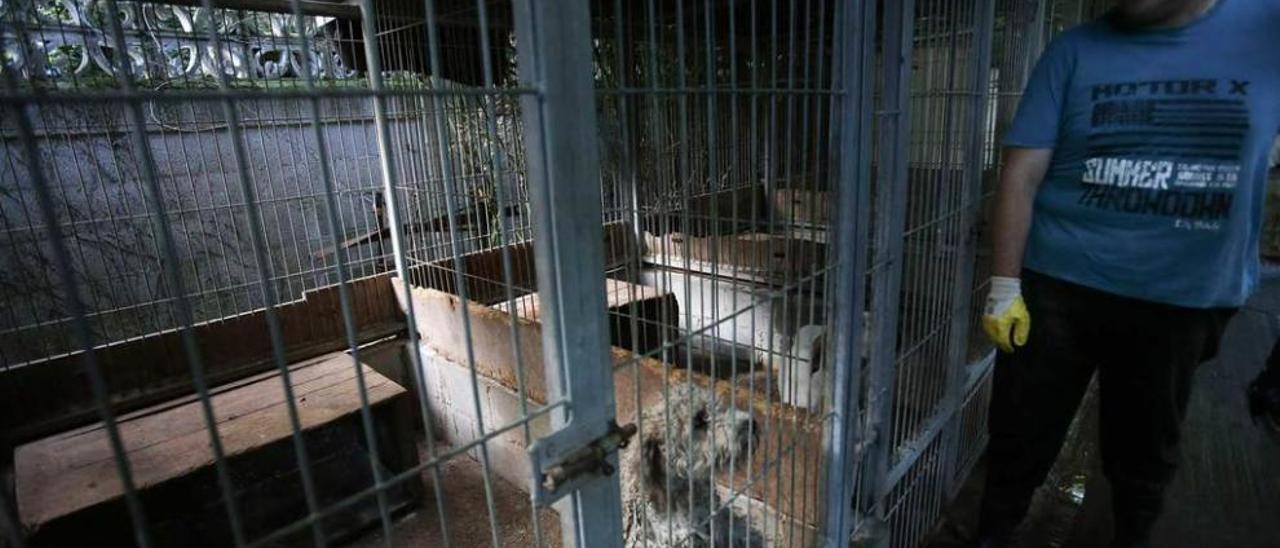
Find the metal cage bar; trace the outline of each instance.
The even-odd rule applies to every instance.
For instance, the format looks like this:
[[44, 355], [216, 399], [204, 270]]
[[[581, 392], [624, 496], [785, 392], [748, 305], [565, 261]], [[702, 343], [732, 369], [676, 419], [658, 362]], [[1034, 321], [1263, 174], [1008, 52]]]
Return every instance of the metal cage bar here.
[[[614, 394], [609, 362], [604, 326], [598, 322], [573, 323], [575, 318], [600, 318], [604, 309], [603, 244], [594, 234], [602, 215], [598, 181], [600, 171], [596, 151], [594, 93], [590, 75], [590, 19], [586, 1], [553, 6], [547, 3], [523, 1], [516, 3], [521, 78], [538, 85], [539, 96], [524, 98], [525, 128], [537, 128], [524, 134], [530, 167], [530, 200], [538, 236], [535, 241], [546, 371], [553, 399], [567, 399], [569, 407], [554, 415], [559, 429], [554, 435], [537, 441], [530, 451], [535, 455], [535, 473], [547, 473], [548, 467], [537, 468], [536, 464], [555, 464], [610, 433], [614, 417]], [[621, 536], [620, 490], [616, 476], [609, 475], [579, 484], [566, 503], [559, 505], [566, 545], [603, 546], [617, 543]], [[557, 62], [551, 62], [547, 52], [558, 52]], [[616, 457], [610, 456], [611, 466], [616, 467]]]
[[969, 387], [966, 382], [966, 373], [969, 367], [970, 326], [973, 319], [974, 278], [976, 257], [976, 247], [985, 168], [982, 156], [985, 145], [985, 128], [989, 103], [992, 38], [994, 32], [995, 0], [977, 0], [975, 8], [974, 32], [975, 36], [976, 66], [972, 74], [972, 91], [966, 156], [968, 165], [965, 176], [961, 208], [967, 212], [960, 215], [961, 246], [958, 251], [959, 262], [950, 314], [952, 318], [950, 348], [947, 357], [951, 370], [947, 383], [946, 406], [950, 413], [944, 442], [945, 492], [949, 496], [958, 488], [960, 468], [959, 446], [961, 442], [963, 399]]
[[[210, 441], [210, 447], [215, 459], [215, 468], [233, 539], [240, 546], [247, 542], [243, 529], [231, 477], [226, 464], [225, 454], [214, 411], [210, 401], [208, 381], [204, 370], [202, 353], [194, 336], [194, 316], [186, 296], [185, 283], [178, 269], [179, 256], [168, 214], [164, 213], [163, 191], [159, 184], [152, 150], [145, 133], [146, 124], [141, 102], [136, 100], [126, 104], [126, 113], [132, 128], [131, 135], [140, 160], [139, 166], [145, 185], [145, 194], [151, 208], [156, 212], [152, 219], [160, 241], [159, 245], [168, 265], [164, 270], [167, 282], [178, 297], [175, 308], [182, 337], [182, 345], [195, 389], [200, 399], [202, 416]], [[125, 50], [125, 35], [115, 0], [106, 0], [108, 26], [114, 44], [121, 50]], [[119, 85], [126, 93], [134, 89], [135, 84], [131, 63], [118, 58], [116, 66]]]
[[[112, 456], [120, 482], [125, 487], [128, 512], [134, 528], [134, 540], [143, 547], [151, 546], [145, 512], [137, 496], [131, 468], [110, 402], [105, 380], [95, 356], [92, 331], [86, 319], [83, 297], [74, 279], [72, 263], [60, 230], [55, 221], [54, 202], [44, 175], [26, 105], [20, 101], [9, 105], [16, 119], [26, 155], [41, 214], [50, 228], [51, 243], [57, 263], [58, 276], [69, 294], [69, 303], [75, 319], [74, 336], [83, 350], [83, 364], [88, 376], [97, 408], [106, 426]], [[4, 76], [8, 88], [16, 87], [15, 78], [7, 69]], [[3, 510], [7, 521], [9, 515], [7, 505]], [[17, 528], [11, 530], [16, 534]]]
[[[0, 175], [0, 252], [33, 276], [0, 295], [0, 383], [73, 362], [89, 374], [73, 409], [44, 409], [13, 435], [20, 441], [100, 419], [139, 545], [162, 533], [139, 502], [150, 484], [132, 484], [126, 412], [184, 395], [196, 407], [213, 455], [209, 470], [233, 544], [257, 546], [294, 538], [329, 544], [340, 513], [360, 506], [386, 545], [402, 540], [398, 490], [430, 492], [421, 519], [440, 544], [500, 544], [522, 527], [535, 544], [615, 545], [633, 524], [670, 543], [759, 535], [774, 545], [914, 544], [931, 525], [982, 448], [990, 364], [968, 364], [990, 350], [969, 336], [981, 288], [979, 216], [998, 138], [1034, 56], [1018, 44], [1039, 44], [1091, 2], [979, 0], [496, 1], [442, 0], [332, 4], [308, 0], [108, 1], [100, 14], [79, 0], [42, 4], [6, 2], [0, 30], [5, 75]], [[233, 460], [221, 446], [217, 393], [248, 370], [284, 380], [280, 410], [285, 458], [298, 474], [296, 515], [268, 532], [255, 529]], [[324, 351], [354, 365], [350, 437], [369, 461], [358, 486], [335, 497], [324, 492], [325, 448], [314, 449], [294, 382], [298, 361]], [[614, 423], [635, 421], [638, 439], [708, 455], [706, 463], [665, 455], [660, 499], [704, 512], [679, 532], [675, 520], [621, 522], [640, 506], [617, 476], [635, 479], [637, 447], [617, 451], [629, 429]], [[122, 397], [117, 352], [167, 335], [164, 358], [187, 370], [136, 400]], [[198, 337], [261, 316], [261, 352], [250, 366], [222, 361]], [[405, 389], [410, 426], [394, 424], [377, 411], [366, 366], [390, 346], [396, 358], [380, 372]], [[319, 293], [326, 295], [310, 325], [287, 311]], [[457, 500], [455, 466], [470, 466], [474, 500]], [[514, 513], [500, 494], [514, 481], [532, 497]], [[699, 409], [736, 428], [699, 433]], [[370, 297], [396, 309], [372, 320], [360, 309]], [[393, 428], [408, 438], [389, 447], [382, 435]], [[379, 462], [404, 457], [413, 463], [387, 470]], [[15, 398], [38, 405], [41, 394], [16, 391]], [[316, 347], [298, 332], [325, 334]], [[545, 507], [554, 501], [560, 529]]]
[[[321, 180], [324, 189], [326, 218], [330, 226], [330, 244], [334, 251], [335, 263], [334, 268], [337, 279], [339, 302], [345, 339], [352, 359], [352, 366], [355, 371], [360, 400], [360, 416], [366, 444], [370, 453], [370, 467], [375, 486], [385, 484], [384, 472], [377, 464], [381, 450], [378, 446], [368, 395], [368, 385], [361, 365], [356, 323], [352, 313], [351, 277], [347, 250], [343, 248], [339, 235], [345, 233], [336, 198], [337, 193], [331, 168], [327, 160], [329, 148], [322, 126], [322, 107], [319, 99], [313, 96], [308, 101], [311, 126], [316, 148], [322, 160], [320, 164]], [[380, 522], [383, 534], [389, 543], [392, 538], [391, 520], [385, 494], [380, 488], [376, 494]], [[303, 56], [304, 85], [309, 92], [317, 89], [309, 56]], [[297, 25], [302, 28], [305, 11], [303, 3], [299, 0], [291, 0], [291, 10]], [[304, 39], [304, 49], [309, 40]]]
[[848, 544], [858, 523], [855, 500], [858, 470], [864, 452], [866, 433], [860, 425], [862, 419], [858, 409], [861, 398], [861, 340], [849, 334], [862, 333], [865, 286], [862, 282], [866, 263], [870, 202], [869, 186], [872, 126], [869, 109], [872, 84], [872, 56], [876, 15], [875, 2], [843, 4], [837, 19], [839, 26], [832, 32], [841, 37], [838, 62], [832, 72], [838, 74], [843, 93], [839, 115], [833, 114], [832, 133], [838, 135], [839, 149], [857, 152], [840, 154], [837, 223], [855, 230], [841, 232], [837, 238], [838, 265], [834, 305], [836, 332], [846, 336], [837, 336], [832, 359], [836, 373], [832, 406], [834, 412], [824, 450], [826, 454], [826, 521], [824, 525], [824, 541], [827, 546], [843, 546]]
[[903, 245], [907, 208], [908, 147], [911, 124], [911, 104], [909, 98], [909, 82], [911, 78], [915, 2], [908, 1], [888, 3], [884, 13], [883, 53], [881, 57], [883, 105], [878, 137], [879, 151], [877, 162], [880, 177], [877, 182], [876, 206], [875, 263], [885, 265], [872, 274], [870, 308], [874, 322], [869, 352], [866, 396], [868, 433], [864, 442], [867, 447], [866, 479], [858, 504], [859, 510], [867, 515], [869, 522], [866, 535], [881, 541], [887, 540], [886, 519], [889, 510], [881, 505], [891, 486], [887, 479], [893, 442], [891, 431], [892, 411], [894, 403], [894, 377], [897, 369], [898, 311], [903, 268]]

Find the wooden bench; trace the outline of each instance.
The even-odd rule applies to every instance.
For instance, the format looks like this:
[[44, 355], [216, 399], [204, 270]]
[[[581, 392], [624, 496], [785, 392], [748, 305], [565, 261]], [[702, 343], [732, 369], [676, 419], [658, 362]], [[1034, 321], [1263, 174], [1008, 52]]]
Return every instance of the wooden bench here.
[[[193, 395], [124, 415], [117, 420], [134, 482], [144, 506], [153, 543], [159, 546], [227, 545], [233, 543], [200, 401]], [[15, 487], [19, 518], [33, 545], [132, 545], [132, 526], [124, 499], [124, 490], [103, 423], [98, 423], [19, 446], [15, 452]], [[252, 540], [307, 516], [281, 374], [274, 371], [213, 388], [210, 398], [246, 536]], [[361, 401], [353, 360], [345, 353], [333, 353], [292, 366], [290, 377], [321, 509], [373, 485], [370, 459], [360, 415]], [[374, 418], [380, 465], [386, 478], [417, 463], [407, 390], [362, 364], [368, 400]], [[375, 497], [366, 497], [346, 511], [323, 519], [326, 536], [341, 539], [377, 518]], [[416, 478], [397, 484], [388, 494], [397, 509], [417, 503], [422, 487]], [[302, 528], [291, 538], [310, 539], [311, 530]]]
[[[675, 341], [677, 335], [679, 312], [677, 301], [674, 295], [654, 287], [636, 284], [606, 277], [606, 299], [611, 345], [641, 353], [657, 348], [665, 342]], [[492, 307], [509, 314], [513, 308], [519, 318], [540, 323], [540, 294], [530, 293], [511, 301], [501, 301]], [[635, 330], [633, 334], [633, 319]]]

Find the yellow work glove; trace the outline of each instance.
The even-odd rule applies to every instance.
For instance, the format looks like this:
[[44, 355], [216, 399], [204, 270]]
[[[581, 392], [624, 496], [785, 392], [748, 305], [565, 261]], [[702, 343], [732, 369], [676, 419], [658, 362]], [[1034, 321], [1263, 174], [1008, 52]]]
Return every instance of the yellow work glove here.
[[1025, 345], [1027, 341], [1031, 325], [1031, 318], [1021, 295], [1020, 280], [1015, 278], [992, 276], [989, 293], [982, 321], [984, 330], [990, 339], [1003, 351], [1007, 353], [1013, 352], [1015, 347]]

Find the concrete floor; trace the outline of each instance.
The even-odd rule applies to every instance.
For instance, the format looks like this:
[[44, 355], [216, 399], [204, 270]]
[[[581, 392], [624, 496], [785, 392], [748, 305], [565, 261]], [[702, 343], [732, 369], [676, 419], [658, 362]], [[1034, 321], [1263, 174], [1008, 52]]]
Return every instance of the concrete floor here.
[[[1183, 465], [1166, 498], [1166, 509], [1154, 533], [1152, 546], [1163, 548], [1204, 547], [1269, 548], [1280, 547], [1280, 438], [1253, 425], [1246, 410], [1245, 387], [1258, 373], [1275, 339], [1280, 336], [1280, 324], [1269, 316], [1280, 315], [1280, 280], [1268, 281], [1228, 327], [1217, 359], [1199, 368], [1184, 432]], [[1027, 548], [1048, 546], [1074, 548], [1106, 547], [1111, 535], [1109, 489], [1101, 473], [1096, 450], [1096, 408], [1085, 407], [1047, 484], [1037, 494], [1030, 516], [1022, 529], [1018, 545]], [[983, 471], [980, 464], [946, 513], [946, 519], [924, 545], [934, 548], [965, 546], [975, 524]]]
[[[463, 548], [492, 546], [492, 530], [485, 492], [483, 470], [480, 463], [465, 454], [453, 458], [442, 466], [441, 494], [446, 502], [445, 513], [448, 529], [448, 546]], [[551, 510], [541, 510], [538, 514], [538, 526], [534, 528], [529, 495], [519, 487], [497, 477], [492, 477], [494, 507], [497, 518], [498, 539], [501, 546], [524, 547], [537, 546], [539, 539], [544, 547], [556, 548], [560, 546], [561, 531], [558, 514]], [[375, 528], [349, 545], [353, 547], [370, 548], [388, 545], [436, 547], [446, 545], [440, 522], [439, 512], [429, 473], [424, 470], [422, 477], [426, 490], [426, 504], [393, 523], [391, 543], [386, 543], [381, 528]], [[425, 448], [420, 447], [420, 458], [427, 459]]]
[[1256, 427], [1248, 417], [1244, 397], [1246, 386], [1258, 373], [1280, 331], [1271, 316], [1280, 314], [1280, 282], [1269, 282], [1266, 287], [1241, 314], [1227, 335], [1219, 361], [1199, 371], [1199, 386], [1193, 398], [1188, 440], [1184, 451], [1185, 465], [1170, 494], [1168, 511], [1161, 522], [1155, 539], [1159, 546], [1197, 546], [1280, 547], [1280, 439]]
[[[1280, 546], [1280, 439], [1254, 426], [1248, 416], [1244, 395], [1246, 386], [1257, 374], [1279, 332], [1269, 315], [1280, 314], [1280, 281], [1269, 281], [1227, 329], [1218, 359], [1200, 367], [1185, 430], [1182, 467], [1168, 495], [1166, 510], [1154, 532], [1153, 546], [1174, 548], [1185, 547], [1229, 546], [1239, 548], [1271, 548]], [[1103, 535], [1109, 527], [1104, 482], [1096, 475], [1090, 482], [1082, 512], [1069, 546], [1083, 547], [1105, 545]]]

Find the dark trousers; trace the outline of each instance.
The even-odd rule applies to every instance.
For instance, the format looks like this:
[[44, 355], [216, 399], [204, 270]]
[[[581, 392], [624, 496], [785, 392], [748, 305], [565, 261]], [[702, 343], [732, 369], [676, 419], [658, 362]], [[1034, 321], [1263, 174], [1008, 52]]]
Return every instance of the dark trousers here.
[[1277, 339], [1272, 348], [1268, 356], [1266, 364], [1266, 370], [1278, 375], [1280, 375], [1280, 339]]
[[1022, 275], [1023, 293], [1032, 321], [1028, 343], [1011, 354], [1000, 353], [995, 366], [993, 393], [989, 423], [988, 473], [980, 521], [980, 532], [991, 539], [1006, 536], [1025, 516], [1033, 493], [1049, 472], [1093, 373], [1098, 371], [1100, 386], [1100, 437], [1104, 471], [1112, 486], [1117, 545], [1144, 542], [1161, 509], [1164, 492], [1178, 465], [1180, 428], [1188, 403], [1193, 373], [1198, 364], [1216, 355], [1218, 340], [1235, 309], [1188, 309], [1121, 297], [1026, 271]]

